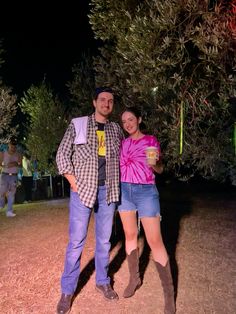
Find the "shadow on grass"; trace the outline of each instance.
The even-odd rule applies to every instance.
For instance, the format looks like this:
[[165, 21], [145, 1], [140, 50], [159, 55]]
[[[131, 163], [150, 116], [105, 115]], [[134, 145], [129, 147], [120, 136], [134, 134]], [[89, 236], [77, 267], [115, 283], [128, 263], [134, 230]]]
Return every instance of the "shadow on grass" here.
[[[190, 214], [192, 209], [191, 202], [191, 196], [185, 188], [185, 185], [177, 185], [162, 185], [159, 189], [161, 200], [161, 213], [162, 219], [161, 223], [162, 237], [170, 259], [170, 263], [171, 267], [176, 295], [177, 297], [178, 279], [178, 267], [175, 256], [176, 252], [176, 247], [178, 243], [178, 239], [180, 230], [180, 222], [183, 217]], [[126, 257], [124, 241], [124, 234], [121, 221], [117, 212], [115, 216], [111, 240], [111, 250], [113, 250], [117, 244], [122, 244], [109, 266], [109, 275], [111, 279], [111, 285], [114, 285], [114, 276], [120, 269]], [[139, 261], [141, 281], [143, 280], [149, 261], [150, 253], [150, 249], [145, 239], [143, 228], [141, 225], [140, 237], [144, 237], [144, 246]], [[77, 288], [75, 294], [76, 297], [89, 280], [95, 270], [94, 257], [88, 263], [81, 273]]]
[[175, 297], [177, 297], [178, 287], [178, 265], [176, 259], [176, 250], [178, 242], [180, 231], [180, 222], [183, 217], [191, 214], [192, 210], [191, 192], [187, 183], [175, 183], [163, 185], [160, 187], [161, 217], [162, 215], [161, 227], [162, 235], [165, 246], [169, 257], [173, 280], [175, 292]]
[[[110, 251], [112, 251], [118, 244], [122, 243], [122, 245], [113, 259], [110, 263], [109, 268], [108, 275], [111, 279], [111, 286], [113, 286], [114, 282], [114, 275], [120, 268], [126, 256], [125, 252], [124, 239], [124, 235], [122, 225], [119, 216], [118, 212], [117, 211], [114, 217], [114, 221], [111, 238], [111, 247]], [[77, 287], [75, 293], [75, 298], [87, 283], [95, 270], [95, 260], [96, 259], [92, 258], [85, 267], [80, 274], [80, 276]]]

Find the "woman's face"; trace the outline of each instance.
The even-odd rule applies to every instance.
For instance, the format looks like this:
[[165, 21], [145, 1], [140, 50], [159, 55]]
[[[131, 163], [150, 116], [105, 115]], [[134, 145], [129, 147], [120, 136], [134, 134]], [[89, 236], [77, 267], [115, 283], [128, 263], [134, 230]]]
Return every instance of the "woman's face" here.
[[141, 118], [137, 118], [133, 113], [126, 111], [122, 114], [121, 118], [122, 122], [122, 125], [125, 131], [128, 132], [129, 135], [133, 135], [134, 134], [138, 131], [139, 131], [139, 123], [141, 122]]

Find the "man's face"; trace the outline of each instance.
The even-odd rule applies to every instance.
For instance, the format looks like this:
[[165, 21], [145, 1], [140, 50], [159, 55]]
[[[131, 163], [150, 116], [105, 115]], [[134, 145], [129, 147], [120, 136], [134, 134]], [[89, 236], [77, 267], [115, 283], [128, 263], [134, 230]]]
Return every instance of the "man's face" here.
[[112, 94], [108, 92], [101, 92], [96, 100], [93, 100], [93, 104], [95, 108], [95, 114], [98, 114], [106, 118], [110, 115], [113, 109], [113, 106], [114, 98]]
[[11, 144], [10, 142], [8, 147], [10, 148], [8, 148], [10, 152], [14, 153], [15, 151], [16, 153], [16, 145]]

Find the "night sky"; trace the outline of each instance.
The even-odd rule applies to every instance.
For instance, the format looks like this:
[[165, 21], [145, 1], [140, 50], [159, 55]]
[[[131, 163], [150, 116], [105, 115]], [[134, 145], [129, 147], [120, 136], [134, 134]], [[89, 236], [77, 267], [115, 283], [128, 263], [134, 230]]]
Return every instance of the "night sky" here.
[[[5, 23], [1, 23], [0, 33], [0, 37], [3, 41], [2, 45], [5, 52], [2, 56], [5, 62], [0, 69], [0, 74], [5, 84], [13, 88], [13, 92], [20, 96], [25, 91], [33, 84], [41, 83], [45, 76], [47, 83], [48, 81], [57, 94], [62, 95], [67, 91], [65, 85], [72, 77], [71, 69], [73, 65], [79, 62], [82, 53], [89, 50], [92, 52], [96, 51], [97, 43], [93, 37], [93, 33], [89, 24], [87, 15], [89, 11], [88, 0], [81, 0], [72, 5], [68, 3], [49, 11], [48, 8], [40, 7], [35, 14], [35, 8], [19, 8], [20, 11], [14, 10], [19, 13], [11, 18], [11, 22]], [[14, 21], [15, 26], [11, 23]]]

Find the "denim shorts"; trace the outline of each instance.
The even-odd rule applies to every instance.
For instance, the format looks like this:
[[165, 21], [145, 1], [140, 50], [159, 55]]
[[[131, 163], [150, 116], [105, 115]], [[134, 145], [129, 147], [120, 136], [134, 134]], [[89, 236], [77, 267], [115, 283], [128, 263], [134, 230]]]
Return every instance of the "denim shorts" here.
[[160, 211], [159, 192], [154, 184], [135, 184], [123, 182], [121, 184], [121, 197], [120, 202], [118, 205], [118, 211], [137, 211], [140, 218], [145, 217], [155, 217], [160, 215]]

